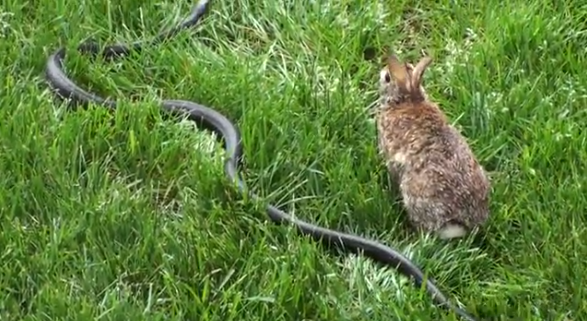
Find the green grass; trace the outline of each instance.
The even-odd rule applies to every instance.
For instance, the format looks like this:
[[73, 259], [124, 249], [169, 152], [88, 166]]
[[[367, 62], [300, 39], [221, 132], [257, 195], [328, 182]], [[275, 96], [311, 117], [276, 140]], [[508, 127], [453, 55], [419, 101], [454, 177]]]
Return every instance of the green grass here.
[[[115, 64], [94, 64], [70, 50], [67, 71], [88, 89], [123, 100], [115, 114], [99, 108], [70, 112], [53, 100], [42, 75], [46, 57], [62, 44], [71, 49], [88, 37], [105, 42], [148, 39], [190, 10], [188, 2], [158, 1], [29, 1], [3, 0], [0, 15], [0, 212], [0, 320], [457, 320], [432, 305], [430, 298], [392, 270], [382, 268], [359, 256], [337, 256], [289, 228], [269, 223], [261, 206], [241, 199], [222, 174], [222, 153], [209, 134], [162, 120], [156, 101], [163, 98], [192, 100], [216, 108], [238, 124], [244, 138], [247, 182], [269, 201], [311, 222], [375, 239], [402, 250], [430, 274], [447, 294], [483, 320], [586, 320], [585, 285], [587, 281], [587, 174], [583, 174], [587, 161], [587, 72], [587, 5], [579, 1], [518, 0], [514, 1], [301, 1], [216, 1], [196, 32], [185, 32], [164, 44]], [[375, 100], [379, 61], [365, 59], [364, 51], [380, 51], [389, 45], [404, 58], [416, 60], [422, 49], [436, 58], [425, 78], [427, 90], [468, 138], [476, 154], [493, 177], [492, 216], [480, 241], [473, 238], [449, 244], [408, 232], [395, 196], [386, 191], [384, 170], [376, 151], [375, 130], [367, 107]]]

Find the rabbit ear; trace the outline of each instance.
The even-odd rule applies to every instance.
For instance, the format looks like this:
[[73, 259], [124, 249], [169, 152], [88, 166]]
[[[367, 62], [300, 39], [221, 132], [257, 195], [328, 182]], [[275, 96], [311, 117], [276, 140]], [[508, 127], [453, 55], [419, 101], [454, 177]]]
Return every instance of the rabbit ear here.
[[400, 62], [396, 56], [392, 54], [388, 56], [387, 64], [390, 74], [393, 78], [398, 86], [407, 89], [409, 84], [408, 84], [410, 76], [407, 70], [406, 65]]
[[412, 74], [412, 88], [418, 88], [420, 87], [423, 74], [432, 61], [432, 57], [423, 57], [417, 64], [413, 69]]
[[411, 63], [407, 62], [406, 65], [406, 67], [408, 71], [408, 73], [411, 73], [409, 74], [413, 73], [414, 67]]

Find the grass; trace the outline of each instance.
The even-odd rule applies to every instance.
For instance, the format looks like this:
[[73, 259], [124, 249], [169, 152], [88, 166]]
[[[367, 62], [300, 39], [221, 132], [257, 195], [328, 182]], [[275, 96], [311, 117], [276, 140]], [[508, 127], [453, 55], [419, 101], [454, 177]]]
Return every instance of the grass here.
[[[581, 174], [587, 162], [587, 112], [586, 33], [587, 5], [579, 1], [530, 0], [469, 2], [459, 1], [311, 1], [297, 2], [215, 1], [209, 14], [195, 32], [185, 32], [164, 44], [115, 64], [94, 64], [70, 50], [66, 68], [75, 80], [98, 93], [121, 98], [121, 107], [113, 114], [97, 108], [69, 113], [52, 98], [41, 75], [47, 56], [63, 44], [72, 49], [89, 36], [103, 43], [147, 39], [180, 19], [189, 9], [189, 3], [169, 1], [27, 1], [3, 0], [0, 15], [0, 119], [0, 226], [0, 320], [453, 320], [457, 318], [432, 306], [430, 298], [392, 270], [384, 269], [359, 256], [337, 256], [286, 227], [269, 223], [260, 205], [241, 200], [222, 174], [222, 153], [209, 134], [161, 119], [156, 100], [163, 98], [192, 100], [216, 108], [237, 123], [243, 135], [247, 167], [247, 181], [271, 202], [311, 222], [375, 239], [402, 250], [436, 280], [440, 288], [483, 320], [582, 320], [587, 318], [585, 287], [587, 280], [587, 175]], [[417, 60], [422, 49], [436, 58], [425, 78], [427, 91], [464, 133], [493, 180], [492, 215], [481, 240], [472, 238], [449, 244], [408, 232], [395, 198], [384, 188], [385, 173], [376, 151], [375, 130], [367, 108], [374, 100], [379, 63], [376, 58], [387, 44], [406, 59]]]

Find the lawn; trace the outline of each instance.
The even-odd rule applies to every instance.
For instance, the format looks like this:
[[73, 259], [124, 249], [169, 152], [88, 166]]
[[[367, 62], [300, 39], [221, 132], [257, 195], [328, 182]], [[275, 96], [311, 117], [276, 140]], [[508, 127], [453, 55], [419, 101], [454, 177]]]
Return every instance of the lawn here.
[[[578, 1], [517, 0], [511, 1], [317, 1], [213, 1], [209, 13], [197, 28], [117, 63], [94, 63], [72, 50], [87, 37], [105, 43], [147, 39], [179, 21], [192, 5], [186, 1], [124, 0], [117, 2], [87, 0], [79, 2], [3, 0], [0, 10], [0, 172], [0, 320], [376, 320], [457, 320], [455, 316], [433, 306], [429, 297], [392, 269], [381, 267], [360, 256], [335, 254], [286, 226], [276, 226], [268, 220], [261, 204], [242, 199], [223, 175], [221, 146], [207, 133], [186, 122], [178, 124], [162, 118], [156, 101], [162, 98], [192, 100], [215, 108], [239, 125], [244, 141], [247, 183], [270, 202], [310, 222], [374, 239], [401, 250], [434, 278], [445, 293], [482, 320], [587, 320], [587, 241], [587, 174], [581, 174], [587, 162], [587, 105], [587, 3]], [[374, 101], [383, 47], [390, 46], [402, 57], [415, 62], [423, 51], [435, 57], [424, 82], [428, 92], [467, 137], [474, 151], [492, 177], [491, 219], [480, 235], [449, 243], [409, 232], [397, 196], [389, 192], [384, 166], [377, 156], [375, 130], [369, 108]], [[67, 72], [80, 84], [96, 93], [121, 99], [121, 107], [113, 114], [99, 107], [73, 112], [54, 99], [42, 75], [47, 57], [62, 44], [68, 47]]]

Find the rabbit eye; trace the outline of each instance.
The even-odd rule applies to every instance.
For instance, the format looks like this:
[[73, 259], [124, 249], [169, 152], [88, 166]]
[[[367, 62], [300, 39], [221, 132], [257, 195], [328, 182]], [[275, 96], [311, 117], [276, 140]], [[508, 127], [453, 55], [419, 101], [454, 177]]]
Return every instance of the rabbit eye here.
[[391, 80], [390, 74], [388, 73], [386, 73], [385, 76], [385, 78], [384, 78], [387, 83], [389, 83]]

